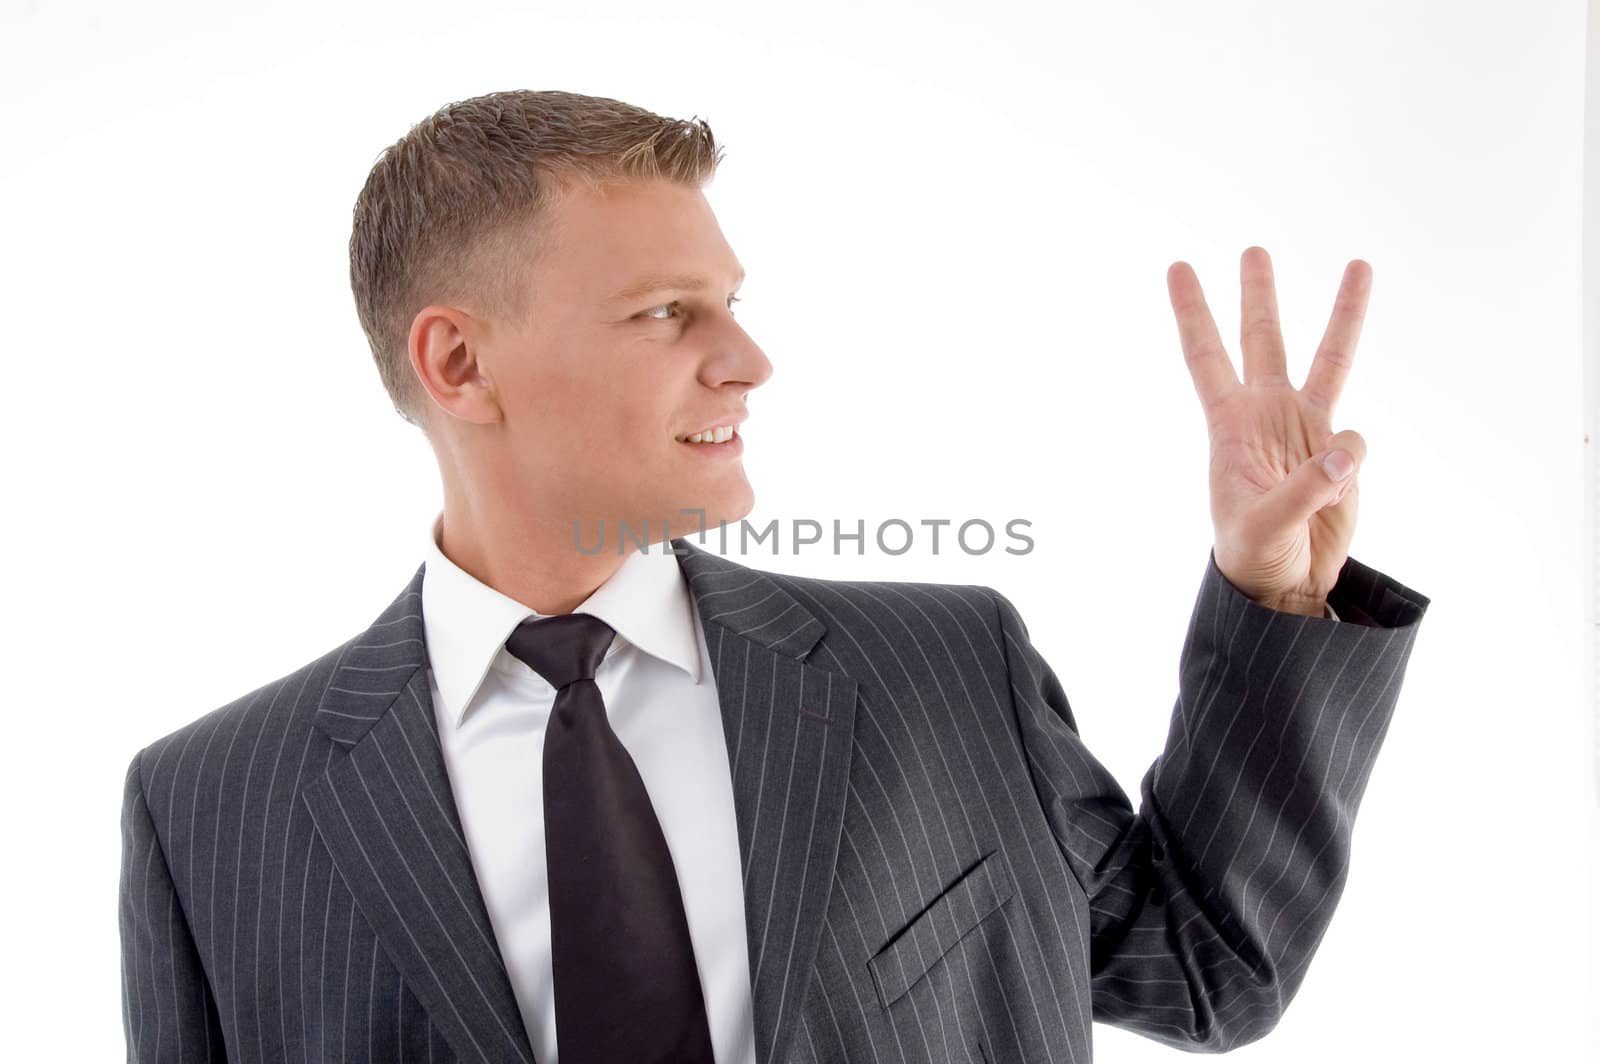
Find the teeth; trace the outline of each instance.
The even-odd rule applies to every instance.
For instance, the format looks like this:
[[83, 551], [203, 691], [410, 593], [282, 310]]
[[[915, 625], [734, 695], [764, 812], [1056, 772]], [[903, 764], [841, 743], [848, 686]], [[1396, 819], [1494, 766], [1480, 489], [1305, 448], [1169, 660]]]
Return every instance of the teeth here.
[[695, 433], [686, 438], [686, 442], [695, 443], [718, 443], [725, 442], [737, 433], [735, 426], [720, 426], [713, 429]]

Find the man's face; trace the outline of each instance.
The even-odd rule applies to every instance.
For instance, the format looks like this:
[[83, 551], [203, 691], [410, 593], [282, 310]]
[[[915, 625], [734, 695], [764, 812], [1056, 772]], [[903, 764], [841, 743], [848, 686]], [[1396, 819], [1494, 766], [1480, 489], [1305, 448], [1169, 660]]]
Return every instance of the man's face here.
[[701, 191], [657, 180], [594, 191], [575, 185], [553, 206], [539, 257], [528, 280], [533, 292], [528, 324], [495, 323], [481, 355], [492, 375], [501, 409], [509, 472], [548, 517], [570, 527], [576, 520], [583, 546], [595, 547], [603, 517], [606, 548], [616, 550], [618, 521], [658, 542], [663, 521], [671, 522], [670, 537], [698, 531], [702, 519], [682, 509], [704, 509], [706, 527], [748, 515], [755, 499], [740, 458], [742, 439], [716, 444], [685, 442], [691, 434], [744, 420], [747, 394], [771, 375], [772, 365], [729, 310], [744, 273]]

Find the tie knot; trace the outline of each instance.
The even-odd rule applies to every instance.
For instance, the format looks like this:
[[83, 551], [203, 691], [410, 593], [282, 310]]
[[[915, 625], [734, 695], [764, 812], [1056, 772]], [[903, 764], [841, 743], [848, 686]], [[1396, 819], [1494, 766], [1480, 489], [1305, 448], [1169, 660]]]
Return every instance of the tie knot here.
[[598, 618], [588, 614], [570, 613], [524, 621], [514, 631], [505, 643], [508, 650], [559, 690], [580, 679], [592, 679], [615, 635], [614, 629]]

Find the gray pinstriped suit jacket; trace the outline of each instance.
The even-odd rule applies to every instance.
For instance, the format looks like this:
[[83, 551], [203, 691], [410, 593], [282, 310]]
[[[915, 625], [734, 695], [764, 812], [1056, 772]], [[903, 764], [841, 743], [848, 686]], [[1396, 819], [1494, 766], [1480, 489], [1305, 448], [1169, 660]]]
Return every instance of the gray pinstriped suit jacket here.
[[[1090, 1062], [1093, 1019], [1190, 1051], [1224, 1051], [1268, 1034], [1296, 992], [1332, 916], [1348, 870], [1354, 817], [1387, 728], [1427, 598], [1350, 558], [1330, 599], [1343, 623], [1274, 611], [1246, 599], [1209, 560], [1181, 652], [1179, 691], [1165, 747], [1142, 781], [1140, 812], [1082, 742], [1064, 691], [1009, 600], [987, 587], [799, 578], [751, 568], [675, 539], [707, 635], [730, 753], [747, 911], [756, 1046], [760, 1062]], [[436, 733], [428, 683], [419, 571], [368, 629], [314, 661], [147, 745], [126, 773], [120, 903], [124, 1024], [131, 1061], [534, 1061], [469, 859]]]

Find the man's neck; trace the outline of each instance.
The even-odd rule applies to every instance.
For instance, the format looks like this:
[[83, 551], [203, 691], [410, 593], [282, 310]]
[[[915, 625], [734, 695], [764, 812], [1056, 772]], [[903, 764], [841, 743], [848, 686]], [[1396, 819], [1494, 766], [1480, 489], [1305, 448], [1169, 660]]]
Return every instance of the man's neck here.
[[570, 522], [553, 524], [535, 519], [512, 522], [495, 520], [496, 515], [482, 515], [452, 507], [447, 499], [438, 542], [441, 552], [453, 563], [480, 582], [546, 616], [569, 613], [616, 573], [636, 548], [630, 541], [620, 552], [615, 534], [607, 531], [607, 542], [596, 546], [597, 533], [590, 530], [590, 543], [577, 544]]

